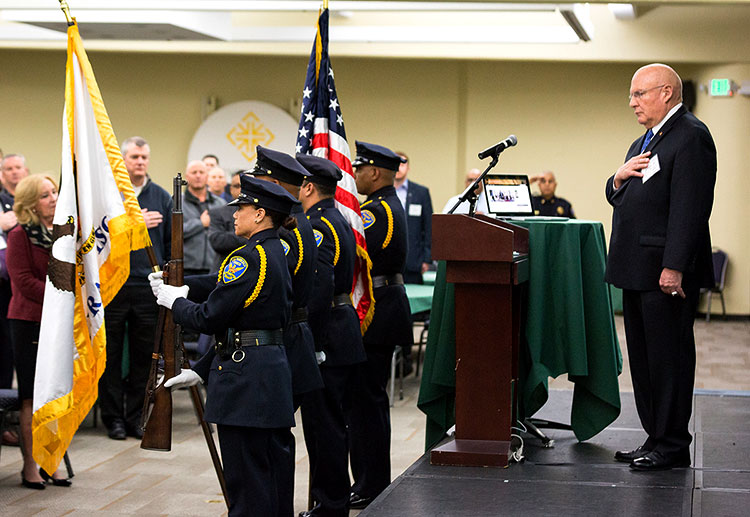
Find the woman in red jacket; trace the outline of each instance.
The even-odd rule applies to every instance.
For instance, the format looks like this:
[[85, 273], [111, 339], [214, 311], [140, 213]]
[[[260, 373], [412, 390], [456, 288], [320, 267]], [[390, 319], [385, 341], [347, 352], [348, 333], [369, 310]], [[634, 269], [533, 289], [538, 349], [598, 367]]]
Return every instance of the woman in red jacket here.
[[[14, 357], [17, 375], [19, 396], [21, 401], [20, 422], [22, 441], [23, 469], [21, 474], [23, 486], [34, 489], [43, 489], [49, 476], [36, 465], [32, 455], [32, 434], [31, 427], [34, 380], [38, 342], [47, 269], [52, 241], [52, 225], [58, 195], [56, 182], [47, 175], [32, 175], [22, 180], [16, 188], [14, 208], [19, 224], [8, 233], [6, 262], [11, 284], [12, 295], [8, 311], [8, 318], [14, 350]], [[52, 483], [58, 486], [70, 486], [71, 482], [56, 473], [51, 478]]]

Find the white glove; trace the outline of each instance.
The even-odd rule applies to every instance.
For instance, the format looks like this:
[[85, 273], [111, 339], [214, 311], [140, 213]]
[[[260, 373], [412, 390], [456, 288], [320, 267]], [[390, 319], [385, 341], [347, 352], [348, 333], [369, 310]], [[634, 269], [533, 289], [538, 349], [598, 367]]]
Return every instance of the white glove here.
[[203, 382], [203, 380], [193, 369], [182, 369], [180, 374], [169, 379], [164, 384], [164, 388], [176, 388], [191, 387]]
[[315, 352], [316, 359], [318, 364], [320, 365], [322, 363], [326, 360], [326, 355], [324, 351], [319, 351], [321, 352]]
[[173, 286], [164, 284], [159, 287], [157, 294], [157, 304], [165, 307], [171, 309], [174, 303], [177, 298], [186, 298], [189, 291], [189, 287], [185, 285], [181, 286]]
[[162, 270], [157, 272], [153, 272], [148, 275], [148, 278], [154, 297], [158, 297], [158, 293], [160, 286], [164, 285], [163, 278], [163, 274]]

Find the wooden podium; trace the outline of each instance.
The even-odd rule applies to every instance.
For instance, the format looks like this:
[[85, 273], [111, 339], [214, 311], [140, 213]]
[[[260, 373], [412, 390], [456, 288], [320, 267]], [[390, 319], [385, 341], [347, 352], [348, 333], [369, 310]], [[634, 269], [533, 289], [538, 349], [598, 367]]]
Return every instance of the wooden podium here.
[[432, 258], [446, 261], [446, 281], [455, 284], [456, 378], [456, 425], [455, 440], [431, 450], [431, 463], [440, 465], [507, 467], [510, 449], [511, 427], [515, 421], [517, 407], [515, 394], [517, 381], [522, 300], [521, 284], [528, 280], [528, 229], [480, 215], [435, 214], [432, 218]]

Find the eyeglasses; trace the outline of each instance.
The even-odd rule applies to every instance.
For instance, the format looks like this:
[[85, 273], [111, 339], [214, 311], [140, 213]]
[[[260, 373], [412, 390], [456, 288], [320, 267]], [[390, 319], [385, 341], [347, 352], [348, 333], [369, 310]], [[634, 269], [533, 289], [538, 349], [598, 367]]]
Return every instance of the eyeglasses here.
[[643, 90], [638, 90], [630, 94], [628, 98], [631, 100], [634, 98], [637, 100], [641, 99], [647, 92], [660, 88], [662, 88], [667, 85], [666, 84], [662, 84], [662, 85], [657, 86]]

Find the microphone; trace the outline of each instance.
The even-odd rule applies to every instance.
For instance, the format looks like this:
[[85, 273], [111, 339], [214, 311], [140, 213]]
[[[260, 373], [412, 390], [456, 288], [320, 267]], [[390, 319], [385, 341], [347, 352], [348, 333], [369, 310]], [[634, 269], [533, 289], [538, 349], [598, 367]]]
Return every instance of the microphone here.
[[517, 143], [517, 138], [515, 135], [511, 135], [504, 140], [478, 153], [478, 158], [483, 159], [489, 156], [495, 156], [499, 155], [502, 151], [509, 147], [515, 146]]

